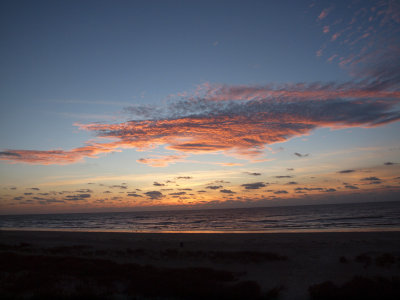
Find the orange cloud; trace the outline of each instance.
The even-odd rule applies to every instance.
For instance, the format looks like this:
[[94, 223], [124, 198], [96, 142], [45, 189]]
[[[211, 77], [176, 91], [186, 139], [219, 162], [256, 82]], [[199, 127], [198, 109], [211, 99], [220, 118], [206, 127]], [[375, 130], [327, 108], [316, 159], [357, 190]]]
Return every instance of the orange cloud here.
[[[65, 164], [77, 162], [86, 157], [96, 157], [100, 154], [116, 151], [126, 148], [134, 148], [140, 150], [160, 146], [183, 153], [207, 153], [220, 151], [227, 155], [245, 157], [253, 160], [262, 154], [266, 145], [285, 141], [293, 137], [307, 134], [317, 127], [334, 127], [339, 128], [360, 126], [372, 127], [400, 120], [400, 113], [395, 107], [400, 101], [399, 93], [387, 91], [375, 92], [375, 96], [380, 93], [384, 96], [378, 99], [370, 99], [370, 91], [360, 89], [357, 95], [365, 93], [366, 97], [352, 99], [339, 97], [326, 100], [300, 99], [290, 97], [274, 99], [256, 99], [243, 102], [229, 101], [218, 102], [204, 99], [183, 101], [179, 103], [178, 110], [186, 110], [187, 116], [154, 120], [130, 121], [114, 124], [93, 123], [89, 124], [77, 124], [80, 129], [95, 132], [100, 138], [113, 138], [111, 143], [94, 143], [68, 151], [60, 150], [41, 151], [27, 150], [7, 150], [0, 153], [0, 159], [16, 162], [43, 164]], [[140, 159], [138, 162], [160, 167], [187, 157], [183, 154]], [[304, 93], [325, 93], [339, 95], [349, 93], [348, 89], [344, 88], [340, 91], [333, 91], [331, 86], [322, 88], [319, 84], [312, 91], [311, 84], [302, 88]], [[219, 95], [226, 97], [221, 93], [225, 91], [229, 95], [238, 90], [243, 94], [252, 88], [234, 87], [222, 87]], [[191, 110], [198, 107], [202, 108], [196, 116]]]
[[78, 162], [87, 157], [93, 158], [97, 158], [99, 154], [113, 152], [117, 151], [119, 152], [122, 150], [114, 149], [117, 147], [110, 147], [104, 144], [93, 144], [87, 146], [76, 148], [70, 151], [60, 150], [7, 150], [3, 152], [0, 152], [0, 160], [6, 160], [12, 163], [21, 162], [31, 164], [40, 164], [44, 165], [57, 164], [69, 164]]

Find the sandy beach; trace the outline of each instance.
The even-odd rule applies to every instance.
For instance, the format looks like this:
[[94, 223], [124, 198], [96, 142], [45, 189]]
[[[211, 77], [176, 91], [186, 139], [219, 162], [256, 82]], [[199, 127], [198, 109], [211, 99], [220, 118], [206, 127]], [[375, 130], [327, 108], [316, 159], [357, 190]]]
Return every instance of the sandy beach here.
[[[371, 287], [368, 281], [380, 277], [385, 285], [396, 286], [400, 275], [400, 232], [348, 232], [239, 234], [122, 233], [36, 231], [0, 231], [1, 281], [0, 291], [4, 298], [12, 298], [37, 296], [41, 298], [54, 296], [75, 299], [81, 297], [108, 299], [178, 299], [210, 298], [223, 299], [324, 299], [324, 287], [339, 293], [357, 276], [361, 276], [364, 283]], [[399, 293], [398, 288], [391, 293]], [[379, 285], [373, 288], [379, 290]]]

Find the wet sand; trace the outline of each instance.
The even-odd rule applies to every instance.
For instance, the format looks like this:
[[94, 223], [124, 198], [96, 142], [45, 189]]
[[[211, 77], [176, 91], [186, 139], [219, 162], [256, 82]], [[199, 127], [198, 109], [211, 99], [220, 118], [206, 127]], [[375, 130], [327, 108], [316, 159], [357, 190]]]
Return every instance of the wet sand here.
[[[211, 299], [310, 299], [309, 287], [329, 280], [338, 287], [358, 276], [368, 278], [400, 276], [400, 232], [348, 232], [241, 234], [191, 234], [169, 233], [124, 233], [33, 231], [0, 231], [1, 280], [0, 291], [6, 297], [38, 295], [70, 298], [89, 297], [111, 299], [131, 299], [135, 297], [142, 299]], [[13, 287], [23, 282], [32, 282], [28, 278], [36, 278], [29, 288], [24, 289]], [[41, 281], [47, 281], [45, 285], [41, 286]]]

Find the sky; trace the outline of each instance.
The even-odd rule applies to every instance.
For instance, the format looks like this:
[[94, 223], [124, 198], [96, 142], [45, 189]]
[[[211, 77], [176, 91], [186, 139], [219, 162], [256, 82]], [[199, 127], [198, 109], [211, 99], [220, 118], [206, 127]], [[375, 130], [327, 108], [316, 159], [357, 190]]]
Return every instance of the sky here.
[[361, 1], [37, 1], [0, 1], [0, 86], [0, 214], [7, 214], [219, 208], [398, 200], [400, 195], [400, 2], [393, 0]]

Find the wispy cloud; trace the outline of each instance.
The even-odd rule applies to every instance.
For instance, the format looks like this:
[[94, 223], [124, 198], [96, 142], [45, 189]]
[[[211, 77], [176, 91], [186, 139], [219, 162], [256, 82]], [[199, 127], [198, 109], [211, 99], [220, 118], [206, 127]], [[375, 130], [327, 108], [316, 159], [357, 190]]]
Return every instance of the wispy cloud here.
[[343, 174], [356, 172], [354, 171], [356, 170], [349, 169], [345, 170], [342, 170], [337, 173]]
[[322, 20], [326, 18], [331, 10], [332, 10], [332, 7], [328, 7], [330, 8], [326, 8], [322, 10], [318, 16], [317, 20], [318, 18], [318, 20]]
[[[388, 0], [380, 1], [361, 1], [348, 6], [346, 2], [343, 2], [346, 6], [324, 9], [318, 14], [317, 21], [322, 27], [323, 33], [335, 32], [323, 46], [329, 62], [336, 58], [340, 66], [348, 69], [354, 74], [361, 77], [368, 78], [382, 74], [390, 69], [398, 69], [400, 64], [398, 58], [399, 54], [400, 32], [400, 7], [396, 1]], [[326, 18], [329, 12], [335, 9], [346, 9], [348, 12], [339, 19]], [[339, 50], [336, 45], [330, 49], [329, 43], [337, 43], [339, 37], [341, 46]], [[395, 76], [391, 79], [397, 78], [398, 83], [399, 75], [389, 71]]]
[[306, 157], [310, 156], [308, 155], [310, 154], [303, 154], [296, 152], [293, 154], [296, 155], [296, 156], [301, 158]]
[[41, 165], [59, 164], [61, 165], [74, 163], [82, 161], [86, 157], [93, 158], [97, 158], [99, 154], [113, 152], [122, 150], [116, 149], [117, 145], [98, 144], [97, 143], [67, 151], [63, 150], [11, 150], [3, 152], [0, 152], [0, 160], [7, 160], [14, 163], [19, 162], [31, 164], [43, 164]]
[[137, 160], [137, 162], [144, 164], [146, 164], [153, 167], [165, 167], [172, 163], [183, 161], [184, 161], [185, 157], [188, 157], [185, 155], [168, 155], [164, 156], [160, 155], [158, 156], [154, 156], [150, 158], [142, 158]]
[[246, 172], [244, 173], [252, 176], [260, 176], [261, 174], [262, 173], [254, 172]]

